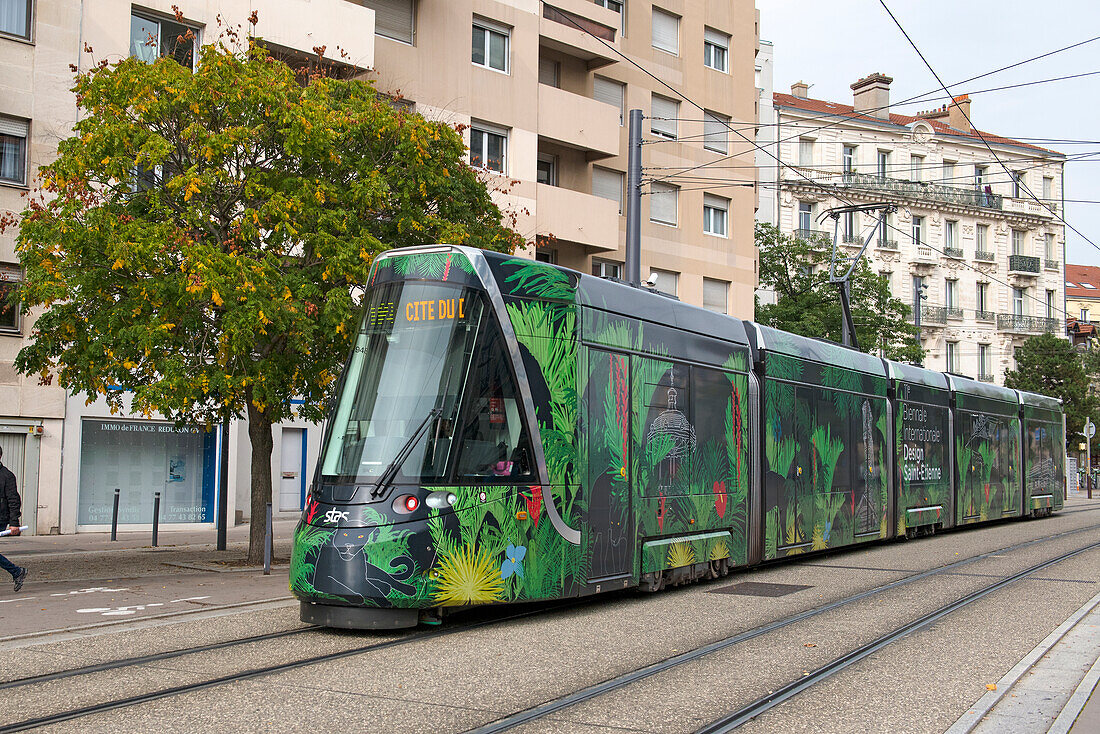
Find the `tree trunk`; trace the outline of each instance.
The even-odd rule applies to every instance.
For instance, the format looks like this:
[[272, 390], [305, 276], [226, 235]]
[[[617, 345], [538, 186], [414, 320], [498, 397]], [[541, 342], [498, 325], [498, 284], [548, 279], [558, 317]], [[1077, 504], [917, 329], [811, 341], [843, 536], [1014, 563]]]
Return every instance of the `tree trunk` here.
[[248, 429], [251, 446], [251, 511], [248, 560], [250, 565], [261, 565], [264, 560], [264, 543], [266, 532], [266, 521], [267, 503], [271, 502], [272, 494], [272, 484], [271, 461], [273, 449], [272, 424], [267, 414], [258, 410], [249, 399], [248, 404]]

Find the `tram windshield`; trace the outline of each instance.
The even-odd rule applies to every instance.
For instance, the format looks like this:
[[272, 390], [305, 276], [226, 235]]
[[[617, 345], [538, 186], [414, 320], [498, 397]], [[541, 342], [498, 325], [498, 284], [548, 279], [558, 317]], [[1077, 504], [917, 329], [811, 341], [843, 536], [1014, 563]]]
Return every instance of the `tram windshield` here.
[[483, 295], [479, 291], [438, 283], [404, 281], [384, 284], [367, 292], [365, 313], [322, 453], [322, 480], [336, 482], [361, 482], [377, 480], [403, 452], [408, 454], [394, 477], [397, 482], [498, 481], [531, 475], [530, 449], [520, 416], [516, 390], [502, 338]]

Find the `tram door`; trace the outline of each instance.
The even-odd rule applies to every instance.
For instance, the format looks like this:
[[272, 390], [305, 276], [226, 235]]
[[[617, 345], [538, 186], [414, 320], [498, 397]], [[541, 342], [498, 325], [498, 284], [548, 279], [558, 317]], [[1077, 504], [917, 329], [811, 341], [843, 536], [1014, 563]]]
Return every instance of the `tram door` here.
[[589, 498], [585, 526], [585, 543], [591, 561], [589, 580], [594, 581], [619, 577], [632, 573], [635, 544], [631, 507], [630, 431], [631, 413], [630, 356], [593, 349], [589, 351], [589, 377], [585, 394], [584, 427], [589, 446], [588, 483]]

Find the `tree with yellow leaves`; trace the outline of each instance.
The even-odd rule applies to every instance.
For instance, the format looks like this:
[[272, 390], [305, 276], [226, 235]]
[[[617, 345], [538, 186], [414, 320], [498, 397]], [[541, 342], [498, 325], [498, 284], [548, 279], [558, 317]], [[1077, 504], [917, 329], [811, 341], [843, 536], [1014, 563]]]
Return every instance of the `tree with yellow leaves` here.
[[24, 313], [40, 311], [28, 344], [17, 357], [18, 369], [120, 410], [129, 394], [132, 411], [211, 425], [247, 415], [251, 446], [251, 561], [262, 558], [264, 506], [271, 498], [272, 424], [295, 416], [318, 421], [342, 366], [357, 316], [354, 288], [364, 282], [375, 254], [390, 247], [445, 242], [510, 252], [522, 239], [506, 225], [477, 173], [463, 161], [464, 146], [457, 130], [395, 108], [367, 82], [314, 75], [307, 81], [256, 44], [242, 52], [219, 44], [206, 46], [194, 71], [167, 57], [147, 65], [134, 57], [77, 74], [74, 89], [82, 114], [73, 135], [60, 144], [58, 159], [41, 170], [41, 189], [20, 217], [17, 249], [27, 274], [18, 294]]

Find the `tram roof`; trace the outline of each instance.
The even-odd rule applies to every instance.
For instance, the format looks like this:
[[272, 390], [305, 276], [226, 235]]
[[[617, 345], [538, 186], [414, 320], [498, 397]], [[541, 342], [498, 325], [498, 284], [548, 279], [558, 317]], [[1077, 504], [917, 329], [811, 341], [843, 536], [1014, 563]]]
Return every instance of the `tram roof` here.
[[1062, 401], [1059, 399], [1036, 393], [1025, 391], [1017, 391], [1021, 404], [1024, 405], [1058, 411], [1062, 411]]
[[1017, 391], [992, 384], [953, 374], [948, 374], [947, 378], [951, 389], [954, 392], [997, 400], [1019, 405], [1020, 401]]
[[908, 364], [886, 360], [890, 377], [896, 380], [945, 390], [949, 388], [947, 376], [940, 372]]
[[755, 330], [757, 337], [756, 343], [759, 349], [765, 352], [773, 352], [799, 358], [837, 366], [883, 377], [887, 375], [883, 360], [845, 346], [824, 340], [800, 336], [762, 325], [753, 323], [749, 326]]

